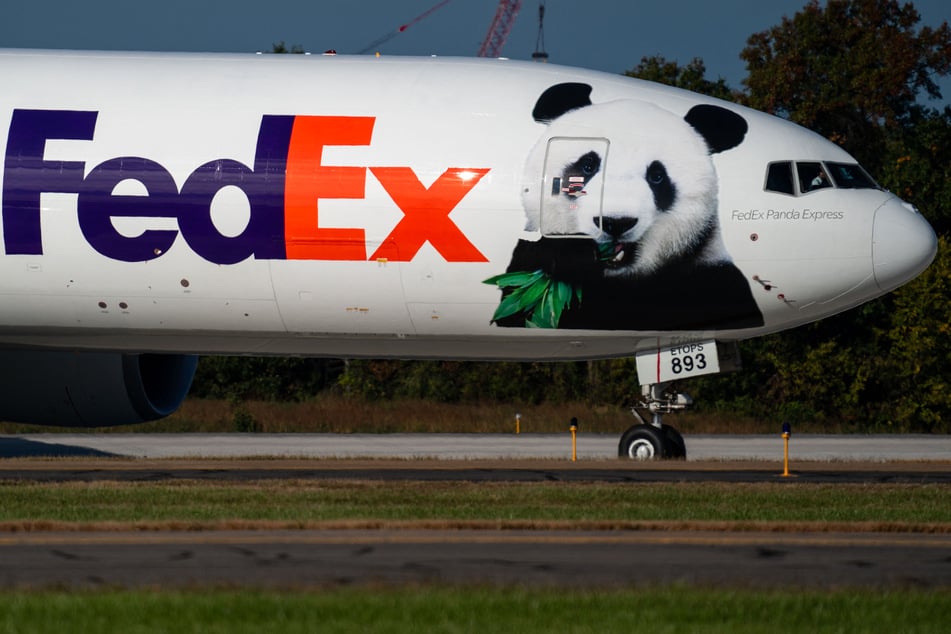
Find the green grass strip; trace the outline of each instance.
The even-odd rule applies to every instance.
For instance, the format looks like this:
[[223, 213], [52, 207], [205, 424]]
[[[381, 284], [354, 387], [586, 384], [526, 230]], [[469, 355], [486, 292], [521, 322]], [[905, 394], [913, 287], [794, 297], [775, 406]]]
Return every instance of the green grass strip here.
[[932, 524], [951, 524], [951, 489], [948, 485], [759, 483], [753, 484], [695, 483], [510, 483], [268, 480], [245, 483], [204, 481], [56, 483], [0, 482], [0, 522], [138, 522], [259, 520], [270, 521], [399, 520], [672, 521], [769, 522], [858, 522]]
[[405, 633], [434, 632], [515, 632], [522, 634], [561, 632], [693, 632], [741, 634], [747, 632], [863, 632], [946, 633], [951, 596], [948, 591], [856, 591], [790, 592], [709, 590], [674, 587], [603, 591], [508, 588], [391, 588], [331, 589], [309, 591], [153, 591], [31, 592], [0, 593], [0, 633], [99, 634], [105, 632], [136, 634], [154, 632], [239, 634], [369, 632]]

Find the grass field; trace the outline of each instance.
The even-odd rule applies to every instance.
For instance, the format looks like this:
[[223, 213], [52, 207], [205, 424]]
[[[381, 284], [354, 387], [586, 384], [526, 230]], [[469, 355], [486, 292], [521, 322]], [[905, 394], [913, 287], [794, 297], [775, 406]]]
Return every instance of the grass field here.
[[833, 485], [781, 483], [736, 484], [716, 483], [568, 483], [363, 481], [263, 480], [248, 483], [203, 481], [55, 483], [0, 482], [0, 527], [33, 522], [82, 523], [218, 523], [255, 521], [295, 523], [337, 521], [407, 521], [634, 522], [642, 521], [762, 523], [861, 523], [890, 530], [903, 526], [924, 530], [951, 530], [951, 489], [946, 485], [860, 484]]
[[859, 592], [763, 592], [678, 588], [594, 591], [582, 588], [574, 590], [391, 588], [367, 588], [296, 592], [227, 591], [158, 592], [0, 593], [0, 633], [99, 634], [103, 632], [144, 633], [149, 632], [259, 634], [382, 632], [403, 633], [436, 632], [548, 633], [555, 632], [693, 632], [742, 634], [748, 632], [831, 632], [946, 633], [950, 593], [946, 591]]

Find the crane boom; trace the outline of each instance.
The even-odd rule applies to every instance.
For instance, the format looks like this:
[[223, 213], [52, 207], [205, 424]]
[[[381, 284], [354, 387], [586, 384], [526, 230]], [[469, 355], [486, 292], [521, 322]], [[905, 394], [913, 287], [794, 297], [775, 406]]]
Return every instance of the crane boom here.
[[478, 57], [499, 57], [521, 6], [523, 0], [500, 0], [496, 13], [478, 52]]
[[375, 51], [381, 45], [387, 42], [417, 23], [424, 19], [439, 9], [448, 4], [451, 0], [442, 0], [424, 12], [405, 24], [401, 25], [397, 29], [382, 36], [359, 51], [359, 54], [364, 54]]

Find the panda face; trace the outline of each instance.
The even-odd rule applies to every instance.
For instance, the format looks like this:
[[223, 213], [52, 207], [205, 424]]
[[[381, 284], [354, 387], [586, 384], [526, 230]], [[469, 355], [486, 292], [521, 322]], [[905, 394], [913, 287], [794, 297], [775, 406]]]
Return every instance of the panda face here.
[[705, 139], [683, 118], [646, 102], [622, 100], [577, 108], [553, 120], [530, 154], [525, 167], [522, 200], [527, 218], [526, 228], [550, 235], [584, 234], [598, 241], [605, 256], [604, 273], [606, 277], [632, 277], [652, 272], [671, 260], [695, 252], [717, 228], [717, 178]]

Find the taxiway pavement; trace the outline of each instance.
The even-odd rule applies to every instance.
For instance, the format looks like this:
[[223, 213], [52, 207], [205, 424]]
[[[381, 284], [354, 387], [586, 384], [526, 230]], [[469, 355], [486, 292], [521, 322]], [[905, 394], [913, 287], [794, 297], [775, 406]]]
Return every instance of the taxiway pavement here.
[[942, 588], [951, 586], [951, 535], [815, 533], [781, 535], [761, 533], [622, 531], [587, 532], [583, 531], [300, 530], [296, 531], [264, 531], [53, 533], [0, 534], [0, 588], [76, 587], [302, 587], [365, 584], [462, 584], [541, 585], [574, 588], [675, 584], [756, 588], [792, 588], [893, 587]]
[[[571, 456], [571, 434], [312, 434], [172, 434], [83, 433], [79, 434], [30, 434], [0, 437], [0, 457], [35, 457], [118, 456], [144, 458], [230, 458], [263, 457], [301, 458], [380, 458], [460, 460], [498, 459], [565, 459]], [[848, 435], [794, 434], [790, 441], [790, 460], [819, 461], [930, 461], [951, 460], [951, 435]], [[733, 461], [782, 460], [783, 439], [777, 435], [689, 435], [685, 437], [688, 461], [726, 460]], [[577, 434], [577, 456], [584, 461], [617, 458], [618, 435], [588, 433]]]

